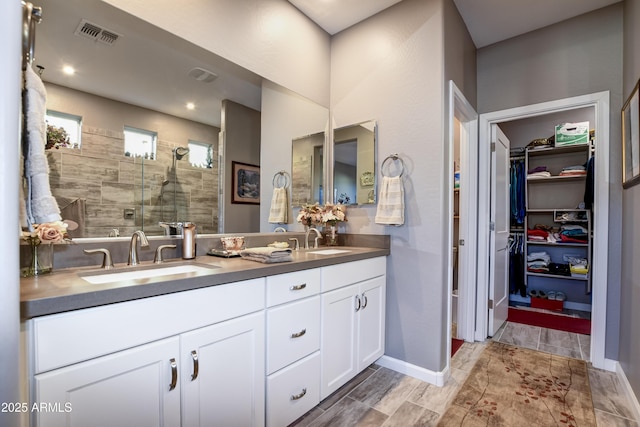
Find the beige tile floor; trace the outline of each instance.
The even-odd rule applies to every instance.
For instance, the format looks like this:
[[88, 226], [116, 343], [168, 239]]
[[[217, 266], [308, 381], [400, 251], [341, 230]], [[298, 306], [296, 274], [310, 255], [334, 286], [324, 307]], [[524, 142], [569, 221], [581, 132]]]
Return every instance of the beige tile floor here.
[[[382, 367], [372, 365], [293, 424], [298, 427], [323, 427], [327, 426], [344, 427], [392, 427], [435, 426], [485, 347], [486, 343], [464, 343], [452, 360], [450, 377], [443, 387], [438, 387]], [[507, 322], [493, 339], [498, 341], [556, 354], [588, 360], [589, 337]], [[640, 427], [633, 419], [632, 406], [626, 397], [615, 373], [589, 367], [589, 374], [598, 427], [621, 426]]]

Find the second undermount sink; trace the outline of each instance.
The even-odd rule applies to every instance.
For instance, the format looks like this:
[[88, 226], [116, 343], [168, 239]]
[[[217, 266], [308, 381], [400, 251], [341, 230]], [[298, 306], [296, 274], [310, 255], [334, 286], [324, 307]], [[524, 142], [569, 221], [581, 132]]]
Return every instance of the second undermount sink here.
[[340, 249], [324, 249], [320, 250], [314, 250], [309, 252], [309, 253], [321, 255], [331, 255], [343, 253], [351, 252], [350, 250]]
[[172, 266], [161, 266], [144, 269], [140, 269], [118, 272], [116, 269], [106, 273], [86, 275], [81, 276], [82, 279], [92, 284], [101, 284], [129, 280], [144, 279], [172, 275], [190, 273], [207, 273], [214, 269], [219, 267], [213, 265], [209, 266], [190, 264]]

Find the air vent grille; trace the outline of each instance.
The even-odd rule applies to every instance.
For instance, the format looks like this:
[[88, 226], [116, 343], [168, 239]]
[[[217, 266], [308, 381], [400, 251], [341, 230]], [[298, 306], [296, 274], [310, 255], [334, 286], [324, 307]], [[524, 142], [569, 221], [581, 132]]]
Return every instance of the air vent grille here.
[[83, 19], [78, 26], [74, 34], [80, 36], [91, 39], [98, 42], [109, 45], [113, 45], [121, 36], [121, 35], [113, 31], [100, 26], [96, 24]]
[[201, 82], [209, 83], [215, 80], [219, 76], [213, 72], [199, 67], [195, 67], [188, 72], [188, 75], [192, 77]]

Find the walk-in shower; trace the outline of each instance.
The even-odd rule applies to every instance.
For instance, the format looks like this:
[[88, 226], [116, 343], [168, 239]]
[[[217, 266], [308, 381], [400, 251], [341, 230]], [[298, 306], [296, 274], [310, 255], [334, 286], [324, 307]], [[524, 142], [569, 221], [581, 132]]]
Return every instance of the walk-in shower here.
[[[179, 146], [172, 149], [172, 167], [170, 173], [173, 177], [173, 179], [166, 179], [162, 182], [160, 198], [162, 219], [163, 222], [178, 222], [178, 204], [177, 195], [178, 191], [177, 170], [177, 161], [181, 160], [188, 154], [190, 150], [188, 147]], [[173, 184], [171, 191], [173, 193], [172, 197], [173, 199], [172, 214], [170, 218], [165, 215], [165, 204], [167, 193], [169, 192], [168, 187], [172, 186], [169, 184]], [[187, 220], [184, 217], [183, 220]]]

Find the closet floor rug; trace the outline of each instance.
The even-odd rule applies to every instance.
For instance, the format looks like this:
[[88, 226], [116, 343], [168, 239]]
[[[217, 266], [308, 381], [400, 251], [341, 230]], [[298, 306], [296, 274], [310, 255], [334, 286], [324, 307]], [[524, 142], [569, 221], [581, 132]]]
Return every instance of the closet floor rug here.
[[453, 357], [463, 344], [464, 342], [464, 340], [456, 339], [457, 338], [452, 338], [451, 353], [451, 357]]
[[594, 426], [596, 423], [586, 362], [581, 360], [559, 356], [491, 341], [481, 355], [447, 410], [440, 419], [438, 426], [525, 426], [534, 424], [538, 426]]
[[518, 323], [558, 330], [586, 335], [590, 335], [591, 329], [591, 320], [558, 314], [554, 314], [524, 309], [509, 307], [508, 316], [507, 320], [514, 323]]

